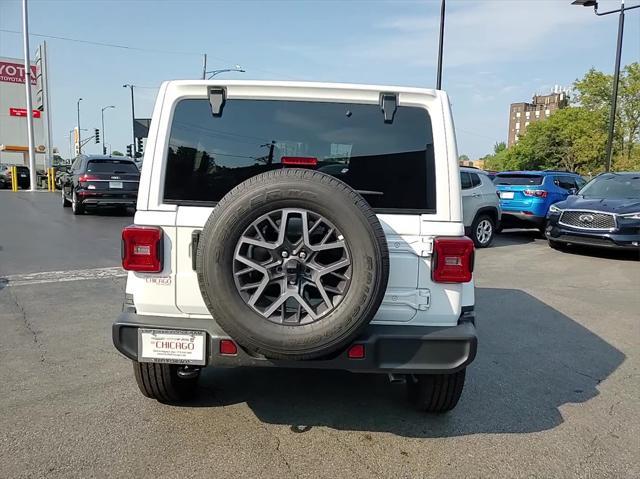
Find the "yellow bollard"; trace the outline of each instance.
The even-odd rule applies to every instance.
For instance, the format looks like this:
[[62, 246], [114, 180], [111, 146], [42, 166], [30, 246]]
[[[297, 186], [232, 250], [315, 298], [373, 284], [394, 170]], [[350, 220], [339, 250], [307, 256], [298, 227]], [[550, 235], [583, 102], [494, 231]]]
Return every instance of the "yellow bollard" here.
[[17, 170], [16, 166], [12, 166], [11, 169], [12, 187], [12, 191], [17, 193], [18, 189], [18, 185]]
[[54, 191], [53, 184], [53, 169], [54, 168], [51, 167], [47, 168], [47, 189], [50, 193]]

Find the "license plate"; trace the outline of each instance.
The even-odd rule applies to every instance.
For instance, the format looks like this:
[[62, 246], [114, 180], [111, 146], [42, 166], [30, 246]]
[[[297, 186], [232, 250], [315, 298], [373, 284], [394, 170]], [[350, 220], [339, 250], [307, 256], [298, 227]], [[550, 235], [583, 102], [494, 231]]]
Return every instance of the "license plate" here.
[[123, 187], [123, 182], [114, 181], [110, 181], [109, 184], [109, 188], [120, 189], [124, 188]]
[[147, 362], [177, 364], [182, 364], [205, 365], [205, 343], [206, 333], [199, 331], [186, 331], [170, 330], [148, 329], [138, 329], [138, 362]]
[[27, 174], [20, 174], [20, 177], [25, 178], [27, 177]]
[[500, 198], [503, 199], [513, 199], [514, 197], [514, 192], [501, 192], [500, 194]]

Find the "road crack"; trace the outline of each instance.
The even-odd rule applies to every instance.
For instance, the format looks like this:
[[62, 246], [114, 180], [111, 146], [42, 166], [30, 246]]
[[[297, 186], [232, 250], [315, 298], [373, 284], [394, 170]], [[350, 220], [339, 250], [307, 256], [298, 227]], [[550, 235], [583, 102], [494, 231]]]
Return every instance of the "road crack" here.
[[40, 351], [40, 363], [44, 364], [46, 360], [46, 355], [47, 351], [39, 337], [38, 331], [34, 328], [32, 324], [29, 320], [26, 312], [24, 308], [20, 303], [16, 295], [12, 291], [11, 289], [8, 289], [8, 294], [12, 301], [15, 305], [18, 310], [18, 314], [21, 316], [21, 320], [28, 332], [31, 334], [33, 342]]

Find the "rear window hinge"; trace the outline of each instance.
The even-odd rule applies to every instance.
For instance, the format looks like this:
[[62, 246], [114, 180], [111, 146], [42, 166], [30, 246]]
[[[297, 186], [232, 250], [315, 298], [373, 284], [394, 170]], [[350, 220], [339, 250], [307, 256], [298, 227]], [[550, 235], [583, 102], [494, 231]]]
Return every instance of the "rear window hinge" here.
[[201, 229], [192, 231], [191, 243], [190, 248], [191, 246], [191, 261], [192, 269], [196, 272], [197, 254], [198, 246], [201, 234]]
[[226, 100], [226, 89], [222, 87], [208, 87], [208, 97], [210, 104], [213, 116], [221, 116], [223, 107]]
[[380, 93], [380, 106], [383, 113], [385, 123], [393, 123], [395, 113], [397, 109], [398, 103], [398, 97], [397, 93], [386, 92]]

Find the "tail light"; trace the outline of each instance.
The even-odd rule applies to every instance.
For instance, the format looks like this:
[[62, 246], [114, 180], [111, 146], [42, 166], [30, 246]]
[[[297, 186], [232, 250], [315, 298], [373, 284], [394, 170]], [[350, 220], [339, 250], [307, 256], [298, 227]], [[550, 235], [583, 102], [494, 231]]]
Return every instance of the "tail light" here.
[[281, 164], [289, 166], [317, 166], [318, 161], [316, 157], [309, 157], [287, 156], [283, 156], [281, 159]]
[[465, 283], [471, 281], [474, 263], [474, 244], [472, 240], [466, 237], [436, 237], [434, 241], [432, 264], [432, 277], [433, 281], [441, 283]]
[[99, 178], [98, 177], [94, 175], [84, 174], [79, 177], [78, 180], [80, 183], [85, 182], [99, 180]]
[[548, 194], [547, 191], [541, 190], [524, 190], [523, 193], [526, 196], [542, 198], [546, 198]]
[[163, 233], [162, 228], [130, 225], [122, 230], [122, 265], [125, 270], [143, 272], [160, 272], [163, 268]]

